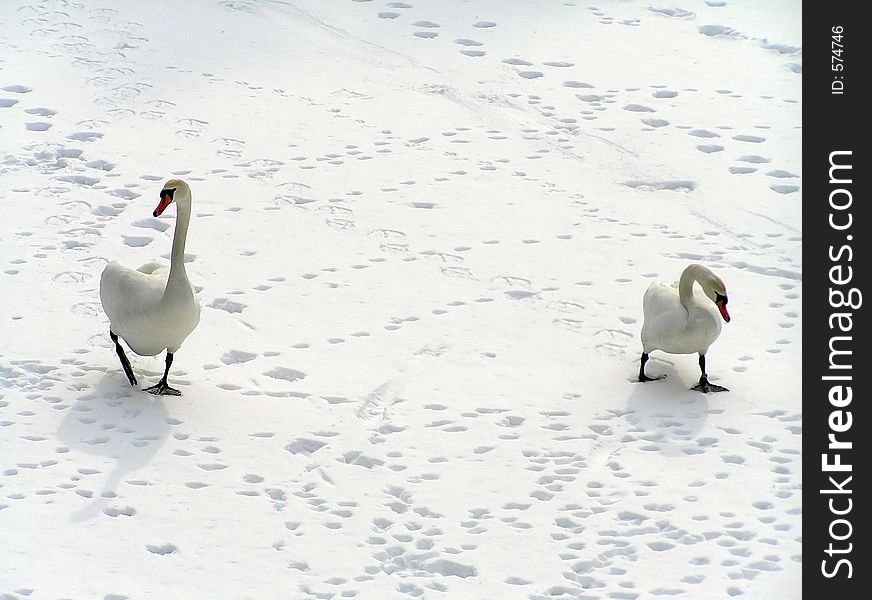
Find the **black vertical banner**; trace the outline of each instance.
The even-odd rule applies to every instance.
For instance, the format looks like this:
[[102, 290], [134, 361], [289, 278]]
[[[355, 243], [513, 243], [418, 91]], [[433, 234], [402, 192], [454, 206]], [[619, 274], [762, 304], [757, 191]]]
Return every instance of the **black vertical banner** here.
[[869, 456], [872, 412], [865, 405], [869, 392], [864, 388], [869, 342], [867, 297], [869, 273], [867, 230], [872, 226], [872, 211], [862, 210], [868, 198], [868, 155], [860, 137], [871, 129], [865, 108], [871, 103], [865, 89], [868, 76], [869, 40], [860, 4], [846, 1], [803, 3], [803, 194], [804, 333], [803, 350], [803, 591], [806, 598], [868, 599], [872, 583], [869, 546], [872, 542], [864, 514], [869, 510], [869, 469], [861, 456]]

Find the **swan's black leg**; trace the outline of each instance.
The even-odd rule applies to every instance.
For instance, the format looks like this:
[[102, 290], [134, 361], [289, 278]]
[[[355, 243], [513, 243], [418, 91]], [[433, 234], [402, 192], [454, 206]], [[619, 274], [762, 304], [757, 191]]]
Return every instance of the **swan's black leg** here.
[[722, 386], [715, 384], [709, 382], [707, 377], [705, 356], [701, 354], [699, 360], [699, 364], [701, 372], [701, 376], [698, 384], [691, 389], [703, 392], [703, 393], [728, 391], [728, 389]]
[[160, 381], [155, 385], [143, 390], [155, 395], [169, 395], [180, 396], [181, 392], [178, 390], [169, 386], [167, 382], [168, 374], [173, 361], [173, 354], [167, 351], [166, 360], [166, 364], [164, 374]]
[[665, 378], [667, 376], [663, 375], [656, 377], [650, 377], [646, 375], [644, 369], [649, 357], [647, 353], [643, 352], [641, 356], [639, 373], [638, 380], [642, 382], [652, 381]]
[[110, 337], [115, 345], [116, 352], [121, 362], [124, 371], [131, 385], [136, 387], [137, 381], [131, 366], [122, 346], [120, 345], [117, 334], [116, 334], [110, 330]]

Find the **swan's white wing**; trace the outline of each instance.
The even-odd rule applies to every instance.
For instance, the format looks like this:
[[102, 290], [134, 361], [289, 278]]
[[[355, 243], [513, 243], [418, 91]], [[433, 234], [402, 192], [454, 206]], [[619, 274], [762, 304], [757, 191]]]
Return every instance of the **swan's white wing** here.
[[115, 261], [106, 266], [101, 276], [100, 287], [100, 295], [102, 306], [109, 319], [113, 331], [127, 341], [133, 350], [139, 354], [149, 354], [149, 324], [154, 318], [166, 284], [166, 273], [148, 274], [123, 266]]
[[137, 271], [150, 275], [162, 275], [166, 277], [169, 271], [169, 267], [162, 263], [153, 261], [140, 266]]
[[687, 319], [687, 312], [681, 304], [677, 289], [660, 282], [655, 282], [650, 285], [643, 298], [643, 306], [644, 318], [641, 336], [644, 352], [648, 353], [657, 349], [665, 350], [673, 345], [672, 338], [675, 331], [683, 329]]
[[655, 318], [665, 314], [678, 314], [678, 308], [685, 312], [681, 304], [677, 287], [668, 285], [661, 282], [653, 282], [647, 290], [643, 298], [643, 309], [646, 320], [649, 316]]

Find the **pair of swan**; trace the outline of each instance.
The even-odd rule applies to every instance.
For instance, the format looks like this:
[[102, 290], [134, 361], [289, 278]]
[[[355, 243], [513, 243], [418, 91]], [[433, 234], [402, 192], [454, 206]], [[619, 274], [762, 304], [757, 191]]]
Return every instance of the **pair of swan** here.
[[165, 372], [157, 384], [144, 390], [156, 395], [180, 395], [179, 391], [169, 386], [167, 380], [174, 354], [188, 335], [196, 328], [200, 317], [200, 305], [187, 276], [184, 263], [185, 243], [191, 215], [191, 190], [187, 183], [176, 178], [166, 182], [160, 193], [160, 202], [152, 215], [157, 218], [173, 201], [178, 207], [169, 269], [159, 263], [151, 262], [134, 270], [115, 262], [108, 264], [102, 272], [100, 283], [100, 297], [103, 308], [110, 321], [110, 336], [125, 373], [131, 385], [136, 386], [137, 380], [119, 340], [120, 336], [137, 355], [154, 356], [166, 350]]
[[704, 265], [692, 264], [683, 270], [677, 288], [657, 281], [650, 285], [643, 298], [644, 320], [641, 335], [643, 349], [640, 362], [639, 381], [644, 382], [666, 377], [650, 377], [645, 374], [645, 365], [652, 351], [657, 350], [674, 354], [698, 354], [701, 374], [698, 384], [692, 388], [705, 393], [727, 391], [727, 388], [709, 382], [706, 370], [706, 351], [721, 333], [722, 321], [729, 322], [730, 316], [727, 308], [728, 300], [726, 288], [722, 280]]
[[[184, 262], [185, 243], [191, 214], [191, 189], [185, 181], [173, 179], [166, 183], [160, 193], [160, 202], [153, 214], [156, 218], [174, 201], [178, 207], [173, 241], [170, 268], [151, 262], [134, 271], [113, 261], [103, 271], [100, 284], [101, 303], [110, 321], [110, 335], [125, 373], [132, 386], [138, 383], [119, 340], [120, 336], [138, 355], [153, 356], [166, 350], [166, 367], [160, 382], [144, 391], [159, 395], [180, 395], [179, 391], [169, 386], [167, 380], [174, 354], [199, 322], [200, 305], [187, 277]], [[721, 333], [721, 320], [730, 321], [726, 288], [722, 280], [704, 266], [693, 263], [683, 271], [677, 288], [657, 282], [651, 284], [643, 298], [644, 321], [641, 334], [643, 349], [638, 379], [643, 382], [664, 378], [647, 376], [644, 368], [653, 350], [676, 354], [699, 353], [700, 379], [693, 389], [705, 392], [727, 391], [724, 387], [708, 382], [705, 358], [708, 349]]]

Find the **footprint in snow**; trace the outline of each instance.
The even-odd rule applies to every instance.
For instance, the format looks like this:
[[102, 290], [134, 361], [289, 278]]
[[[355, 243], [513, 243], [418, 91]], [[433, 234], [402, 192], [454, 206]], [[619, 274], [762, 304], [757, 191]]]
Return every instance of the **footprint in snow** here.
[[733, 139], [739, 141], [751, 143], [761, 143], [766, 141], [766, 138], [761, 136], [745, 135], [739, 135], [733, 136]]
[[511, 58], [507, 58], [502, 61], [505, 64], [516, 66], [532, 66], [534, 63], [527, 61], [523, 59], [513, 57]]
[[395, 378], [384, 383], [361, 399], [358, 405], [357, 416], [363, 420], [373, 420], [377, 419], [382, 420], [386, 418], [388, 408], [399, 400], [398, 396], [401, 393], [404, 386], [404, 381], [399, 378]]
[[32, 115], [44, 117], [50, 117], [56, 114], [54, 110], [42, 107], [35, 107], [31, 108], [25, 109], [25, 112]]
[[770, 163], [771, 159], [762, 156], [756, 155], [743, 155], [736, 160], [740, 162], [745, 162], [753, 164]]
[[146, 236], [132, 236], [122, 235], [123, 240], [124, 244], [130, 247], [143, 247], [149, 244], [153, 241], [153, 238]]

